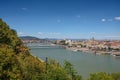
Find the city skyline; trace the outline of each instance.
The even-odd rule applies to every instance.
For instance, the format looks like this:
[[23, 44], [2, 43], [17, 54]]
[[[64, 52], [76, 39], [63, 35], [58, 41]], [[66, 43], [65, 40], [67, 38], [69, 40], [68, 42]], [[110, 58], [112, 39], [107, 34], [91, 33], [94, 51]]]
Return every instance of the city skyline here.
[[34, 36], [40, 38], [66, 38], [89, 39], [93, 37], [96, 39], [118, 39], [120, 40], [120, 1], [118, 0], [1, 0], [0, 11], [0, 18], [2, 18], [11, 28], [16, 30], [19, 36]]

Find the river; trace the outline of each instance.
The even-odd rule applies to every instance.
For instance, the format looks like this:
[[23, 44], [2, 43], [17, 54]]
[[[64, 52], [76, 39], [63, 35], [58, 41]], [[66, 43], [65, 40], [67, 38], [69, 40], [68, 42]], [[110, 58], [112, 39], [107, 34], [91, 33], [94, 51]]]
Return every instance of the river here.
[[31, 44], [27, 45], [29, 46], [31, 50], [30, 49], [31, 54], [40, 58], [44, 60], [45, 60], [46, 57], [51, 58], [56, 60], [62, 64], [63, 64], [64, 60], [66, 60], [72, 63], [73, 64], [75, 69], [78, 73], [80, 75], [84, 78], [88, 78], [90, 73], [103, 72], [111, 73], [114, 72], [120, 72], [120, 58], [118, 58], [108, 55], [98, 55], [90, 53], [76, 52], [69, 50], [56, 46], [39, 46], [39, 44], [37, 44], [33, 43], [35, 44]]

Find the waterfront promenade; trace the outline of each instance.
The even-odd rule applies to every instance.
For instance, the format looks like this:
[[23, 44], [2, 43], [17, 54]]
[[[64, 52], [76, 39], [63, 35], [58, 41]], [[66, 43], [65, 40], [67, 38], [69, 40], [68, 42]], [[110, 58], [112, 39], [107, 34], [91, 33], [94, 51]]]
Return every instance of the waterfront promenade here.
[[107, 41], [101, 40], [102, 41], [96, 40], [91, 40], [83, 41], [79, 41], [65, 40], [61, 40], [63, 41], [58, 41], [57, 40], [56, 45], [62, 46], [67, 49], [73, 51], [79, 51], [83, 52], [92, 53], [100, 55], [112, 55], [117, 56], [115, 55], [120, 56], [120, 41], [118, 40], [111, 41]]

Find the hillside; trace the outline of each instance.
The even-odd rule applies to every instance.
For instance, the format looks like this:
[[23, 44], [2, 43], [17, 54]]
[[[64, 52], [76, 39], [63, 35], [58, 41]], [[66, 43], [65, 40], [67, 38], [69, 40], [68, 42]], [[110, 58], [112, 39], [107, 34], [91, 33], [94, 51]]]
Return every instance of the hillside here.
[[[38, 58], [31, 55], [28, 48], [25, 46], [23, 44], [21, 40], [17, 35], [16, 31], [12, 29], [4, 22], [0, 18], [0, 80], [71, 80], [71, 70], [68, 71], [68, 69], [64, 68], [59, 65], [59, 63], [54, 60], [48, 60], [45, 62], [42, 61]], [[81, 79], [81, 77], [76, 75], [76, 77], [73, 68], [69, 68], [73, 70], [72, 72], [74, 75], [74, 79], [76, 80]], [[72, 67], [71, 65], [69, 66], [66, 64], [70, 62], [66, 62], [65, 66]], [[35, 39], [39, 39], [37, 38], [31, 37], [34, 38]], [[28, 37], [28, 38], [32, 38], [30, 37]]]
[[[42, 63], [38, 58], [34, 58], [29, 52], [29, 48], [28, 48], [25, 46], [23, 44], [21, 40], [17, 35], [16, 31], [12, 29], [10, 29], [10, 28], [6, 23], [1, 20], [3, 19], [0, 19], [0, 79], [3, 80], [30, 80], [34, 78], [35, 79], [40, 79], [42, 80], [41, 75], [44, 71], [44, 64], [46, 63]], [[37, 69], [37, 71], [34, 70]], [[37, 77], [38, 76], [40, 77]]]

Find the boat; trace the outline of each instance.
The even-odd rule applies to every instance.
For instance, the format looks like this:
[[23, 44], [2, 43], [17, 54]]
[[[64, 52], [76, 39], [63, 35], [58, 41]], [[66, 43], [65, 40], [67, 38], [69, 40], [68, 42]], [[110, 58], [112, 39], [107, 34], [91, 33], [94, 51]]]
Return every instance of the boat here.
[[120, 57], [120, 54], [112, 54], [112, 56], [119, 57]]
[[76, 52], [79, 50], [76, 49], [72, 51]]

